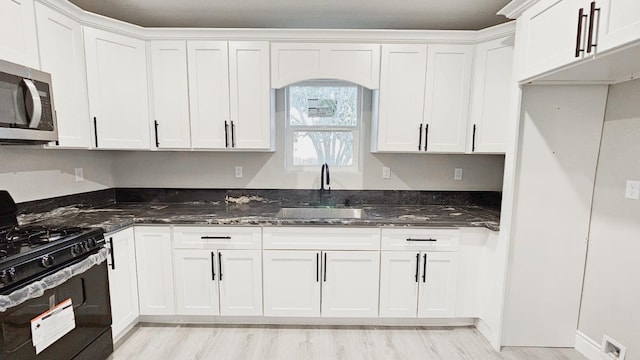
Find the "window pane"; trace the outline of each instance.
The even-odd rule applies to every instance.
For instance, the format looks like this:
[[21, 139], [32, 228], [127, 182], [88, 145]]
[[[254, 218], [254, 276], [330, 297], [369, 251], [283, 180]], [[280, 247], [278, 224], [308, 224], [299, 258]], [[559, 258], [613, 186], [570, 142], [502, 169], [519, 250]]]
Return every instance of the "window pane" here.
[[305, 125], [312, 126], [316, 125], [329, 126], [356, 126], [358, 117], [357, 96], [357, 86], [289, 86], [289, 125]]
[[353, 163], [353, 132], [326, 131], [294, 131], [293, 158], [293, 165], [298, 166], [319, 166], [325, 162], [332, 166], [351, 166]]

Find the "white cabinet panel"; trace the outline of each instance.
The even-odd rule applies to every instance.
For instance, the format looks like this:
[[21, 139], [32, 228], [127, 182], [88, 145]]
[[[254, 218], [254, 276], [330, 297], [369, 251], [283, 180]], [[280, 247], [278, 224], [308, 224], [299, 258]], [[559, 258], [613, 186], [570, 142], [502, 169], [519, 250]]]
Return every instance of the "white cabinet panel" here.
[[280, 88], [298, 82], [311, 79], [322, 79], [321, 59], [322, 48], [313, 44], [291, 43], [271, 43], [271, 86], [274, 88]]
[[181, 315], [220, 315], [219, 304], [216, 260], [217, 255], [215, 251], [202, 250], [174, 249], [175, 285], [176, 314]]
[[322, 317], [378, 317], [379, 274], [380, 266], [380, 253], [376, 251], [329, 251], [323, 252], [322, 297]]
[[135, 227], [136, 266], [138, 277], [140, 315], [175, 315], [174, 302], [174, 291], [171, 240], [169, 227]]
[[598, 51], [603, 51], [636, 41], [640, 39], [640, 1], [634, 0], [599, 0], [595, 2], [595, 8], [600, 8], [600, 12], [594, 20], [597, 25], [598, 31], [598, 38], [596, 41]]
[[472, 63], [473, 53], [473, 45], [429, 45], [427, 55], [427, 65], [424, 110], [425, 136], [425, 150], [431, 152], [461, 153], [465, 152], [470, 92]]
[[232, 148], [249, 149], [270, 149], [272, 144], [272, 113], [274, 109], [270, 87], [269, 60], [269, 43], [265, 41], [250, 42], [246, 41], [230, 41], [229, 46], [229, 68], [230, 132], [231, 144]]
[[327, 48], [327, 58], [326, 71], [329, 77], [343, 80], [355, 83], [363, 86], [369, 89], [379, 89], [380, 67], [380, 45], [376, 44], [330, 44]]
[[186, 41], [153, 41], [150, 43], [153, 95], [153, 118], [156, 126], [157, 148], [187, 148], [191, 147], [190, 130], [189, 104]]
[[98, 142], [97, 147], [108, 149], [144, 149], [150, 147], [146, 45], [144, 41], [119, 35], [96, 29], [85, 27], [84, 32], [90, 112], [95, 121]]
[[[59, 139], [59, 145], [65, 147], [74, 147], [87, 148], [91, 147], [92, 140], [87, 89], [85, 58], [81, 24], [37, 2], [35, 8], [38, 27], [39, 49], [42, 70], [51, 74], [52, 80]], [[9, 1], [5, 3], [13, 3]]]
[[474, 79], [473, 84], [470, 117], [471, 143], [471, 153], [505, 153], [508, 142], [508, 130], [510, 126], [510, 108], [505, 100], [511, 99], [511, 92], [514, 88], [512, 75], [513, 69], [513, 37], [506, 37], [476, 45], [475, 54]]
[[192, 144], [194, 148], [222, 149], [231, 144], [225, 130], [230, 119], [229, 106], [229, 82], [227, 41], [187, 41], [189, 84], [189, 96], [191, 120], [191, 132]]
[[34, 0], [6, 0], [0, 2], [0, 59], [12, 62], [33, 68], [39, 69], [38, 50], [38, 42], [36, 32], [36, 24], [34, 12]]
[[263, 281], [264, 303], [264, 316], [271, 316], [320, 317], [321, 286], [320, 281], [320, 251], [298, 251], [266, 250], [263, 254]]
[[373, 127], [373, 151], [412, 152], [421, 150], [423, 142], [423, 121], [425, 94], [425, 80], [427, 64], [427, 45], [382, 45], [382, 54], [380, 76], [380, 88], [378, 112], [378, 116]]
[[107, 245], [112, 253], [112, 257], [108, 262], [108, 270], [112, 320], [112, 336], [116, 342], [129, 328], [135, 324], [139, 315], [138, 300], [138, 292], [134, 236], [134, 232], [133, 227], [107, 236]]
[[352, 227], [348, 228], [340, 227], [279, 227], [267, 227], [263, 228], [263, 233], [264, 249], [286, 249], [301, 250], [305, 249], [314, 250], [380, 250], [380, 229], [376, 228], [362, 228]]
[[457, 254], [452, 252], [430, 253], [421, 253], [421, 260], [422, 274], [419, 280], [418, 311], [418, 317], [455, 317], [457, 273]]
[[383, 251], [381, 254], [380, 301], [380, 317], [394, 317], [399, 318], [406, 317], [415, 318], [417, 315], [417, 305], [420, 269], [420, 252]]
[[173, 226], [173, 236], [174, 248], [205, 249], [261, 249], [261, 235], [262, 231], [261, 227], [249, 226]]
[[220, 299], [220, 315], [247, 316], [257, 316], [262, 315], [262, 271], [261, 250], [222, 250], [218, 252], [219, 270], [220, 272], [218, 276]]

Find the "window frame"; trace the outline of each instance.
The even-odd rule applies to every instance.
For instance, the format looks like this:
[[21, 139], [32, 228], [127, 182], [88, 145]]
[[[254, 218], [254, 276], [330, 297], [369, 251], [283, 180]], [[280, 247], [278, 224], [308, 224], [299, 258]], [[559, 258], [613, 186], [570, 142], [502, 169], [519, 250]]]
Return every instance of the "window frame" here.
[[[352, 165], [348, 166], [341, 166], [331, 165], [331, 172], [350, 173], [354, 173], [361, 172], [362, 149], [361, 148], [363, 131], [363, 87], [357, 84], [339, 80], [310, 80], [291, 84], [285, 87], [285, 169], [290, 172], [317, 172], [321, 164], [311, 166], [309, 165], [294, 165], [294, 133], [302, 131], [314, 131], [345, 132], [353, 134], [353, 152]], [[356, 100], [357, 114], [355, 126], [308, 125], [290, 125], [290, 87], [296, 86], [343, 86], [356, 87], [357, 91]]]

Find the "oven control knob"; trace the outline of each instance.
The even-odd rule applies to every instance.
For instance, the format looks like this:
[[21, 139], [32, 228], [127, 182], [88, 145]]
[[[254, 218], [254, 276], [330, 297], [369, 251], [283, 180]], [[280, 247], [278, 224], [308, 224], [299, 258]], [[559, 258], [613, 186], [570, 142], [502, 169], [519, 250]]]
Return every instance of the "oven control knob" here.
[[87, 241], [87, 247], [91, 249], [97, 247], [97, 243], [95, 239], [93, 238], [89, 238]]
[[55, 262], [54, 259], [54, 257], [50, 255], [46, 255], [41, 258], [41, 265], [46, 268], [49, 267], [53, 266]]
[[11, 268], [4, 270], [0, 273], [0, 281], [5, 284], [8, 284], [16, 280], [16, 272], [14, 267], [11, 267]]
[[71, 247], [71, 253], [74, 257], [79, 255], [83, 253], [83, 249], [82, 244], [76, 244]]

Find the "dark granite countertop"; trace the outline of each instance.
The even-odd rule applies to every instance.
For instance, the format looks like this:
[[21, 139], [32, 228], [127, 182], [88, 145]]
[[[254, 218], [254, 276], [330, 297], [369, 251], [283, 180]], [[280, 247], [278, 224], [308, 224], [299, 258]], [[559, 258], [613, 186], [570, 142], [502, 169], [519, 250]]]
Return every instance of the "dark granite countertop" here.
[[134, 224], [236, 225], [288, 226], [297, 225], [381, 226], [462, 227], [484, 227], [495, 231], [499, 230], [499, 211], [479, 206], [417, 205], [373, 205], [353, 206], [365, 210], [366, 216], [362, 219], [283, 219], [276, 216], [282, 205], [278, 203], [249, 202], [244, 204], [206, 203], [174, 203], [170, 204], [150, 203], [142, 203], [114, 204], [96, 207], [90, 207], [79, 205], [68, 205], [44, 212], [27, 213], [19, 216], [19, 223], [27, 224], [101, 227], [107, 232], [113, 232]]

